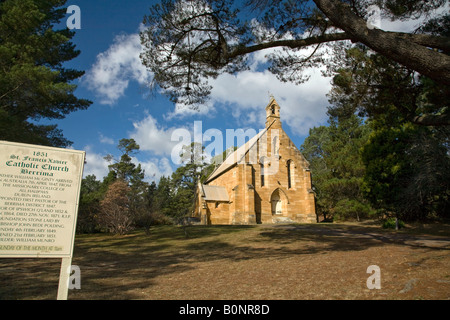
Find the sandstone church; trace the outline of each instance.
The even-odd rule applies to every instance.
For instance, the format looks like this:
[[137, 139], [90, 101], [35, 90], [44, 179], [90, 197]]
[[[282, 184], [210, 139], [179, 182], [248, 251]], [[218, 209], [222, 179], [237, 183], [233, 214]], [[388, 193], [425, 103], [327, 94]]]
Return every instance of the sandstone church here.
[[265, 109], [266, 113], [265, 129], [230, 154], [211, 174], [204, 183], [197, 186], [196, 195], [196, 201], [193, 216], [200, 219], [202, 224], [251, 224], [288, 222], [311, 223], [316, 222], [314, 193], [311, 188], [311, 175], [307, 161], [283, 130], [280, 118], [280, 107], [273, 97]]

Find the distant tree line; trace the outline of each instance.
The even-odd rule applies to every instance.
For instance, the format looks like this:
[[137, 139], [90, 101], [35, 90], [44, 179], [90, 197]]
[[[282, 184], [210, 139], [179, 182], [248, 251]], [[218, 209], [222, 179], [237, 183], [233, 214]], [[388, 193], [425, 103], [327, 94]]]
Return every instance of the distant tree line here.
[[119, 141], [118, 148], [122, 153], [120, 160], [115, 160], [110, 154], [104, 158], [110, 162], [108, 175], [101, 182], [93, 175], [86, 176], [82, 182], [77, 228], [78, 233], [107, 232], [118, 234], [124, 234], [136, 228], [145, 229], [148, 233], [151, 226], [158, 224], [169, 224], [178, 223], [190, 214], [194, 204], [194, 197], [197, 183], [204, 180], [209, 173], [214, 169], [214, 165], [210, 165], [204, 161], [193, 161], [198, 158], [203, 159], [202, 148], [196, 149], [194, 144], [184, 147], [181, 156], [184, 161], [170, 177], [162, 176], [158, 182], [146, 182], [144, 178], [144, 171], [140, 165], [133, 164], [131, 156], [139, 151], [139, 145], [132, 139], [123, 139]]
[[331, 105], [328, 109], [329, 125], [313, 128], [300, 149], [310, 163], [318, 213], [326, 219], [358, 219], [368, 217], [393, 217], [407, 221], [449, 217], [450, 209], [450, 128], [446, 126], [422, 126], [411, 123], [410, 113], [424, 114], [429, 110], [447, 110], [450, 93], [449, 87], [413, 72], [361, 45], [351, 48], [340, 47], [335, 49], [342, 50], [343, 55], [335, 55], [335, 65], [330, 68], [334, 75], [332, 91], [328, 94]]
[[[270, 48], [283, 48], [287, 50], [269, 55], [269, 70], [277, 75], [280, 80], [301, 83], [309, 78], [302, 71], [312, 66], [326, 66], [326, 75], [333, 76], [332, 89], [329, 94], [328, 125], [312, 128], [300, 149], [310, 163], [318, 213], [326, 219], [363, 219], [367, 217], [395, 217], [406, 221], [449, 217], [450, 177], [450, 65], [449, 61], [450, 17], [447, 12], [433, 18], [412, 33], [388, 32], [367, 26], [370, 5], [378, 5], [383, 15], [393, 18], [427, 17], [433, 10], [442, 6], [446, 1], [385, 1], [371, 0], [351, 1], [323, 0], [307, 1], [277, 1], [255, 0], [236, 2], [227, 0], [191, 1], [188, 7], [181, 1], [164, 0], [162, 5], [154, 5], [145, 19], [146, 29], [140, 33], [145, 50], [141, 60], [154, 74], [152, 86], [158, 85], [172, 100], [196, 106], [205, 102], [211, 91], [207, 79], [225, 73], [234, 73], [248, 68], [248, 54]], [[75, 32], [58, 26], [66, 13], [65, 0], [0, 0], [0, 140], [64, 147], [71, 145], [55, 124], [38, 124], [41, 119], [52, 120], [62, 119], [71, 112], [87, 109], [93, 102], [75, 96], [76, 86], [73, 82], [85, 72], [63, 66], [81, 53], [71, 41]], [[203, 150], [196, 145], [185, 146], [182, 154], [184, 162], [172, 175], [150, 183], [144, 179], [144, 169], [132, 162], [132, 155], [139, 151], [139, 146], [132, 138], [119, 141], [120, 160], [108, 155], [109, 173], [101, 181], [91, 174], [82, 180], [77, 232], [93, 232], [104, 231], [123, 234], [135, 228], [144, 228], [148, 231], [152, 224], [176, 222], [190, 213], [194, 202], [196, 184], [207, 176], [216, 166], [204, 162]], [[245, 22], [240, 20], [238, 12], [254, 12], [259, 19]], [[309, 57], [298, 56], [295, 51], [308, 46], [316, 47]], [[324, 57], [325, 51], [317, 49], [324, 45], [335, 52]]]

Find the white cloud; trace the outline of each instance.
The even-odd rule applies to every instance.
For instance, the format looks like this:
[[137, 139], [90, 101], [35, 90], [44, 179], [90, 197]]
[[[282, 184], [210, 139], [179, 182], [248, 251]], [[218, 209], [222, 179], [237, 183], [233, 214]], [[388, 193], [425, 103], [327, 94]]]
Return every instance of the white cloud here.
[[99, 135], [99, 139], [101, 143], [110, 144], [108, 145], [113, 145], [115, 143], [114, 140], [114, 139], [104, 136], [101, 132]]
[[103, 157], [103, 156], [92, 151], [92, 149], [89, 145], [85, 147], [86, 155], [86, 163], [84, 167], [84, 172], [83, 176], [92, 175], [92, 174], [96, 176], [97, 180], [102, 180], [108, 173], [108, 163]]
[[222, 74], [216, 79], [210, 81], [213, 87], [209, 102], [199, 110], [193, 110], [186, 106], [176, 105], [174, 111], [165, 116], [165, 120], [195, 116], [215, 116], [225, 113], [232, 116], [235, 120], [237, 126], [243, 127], [250, 126], [263, 128], [265, 123], [265, 108], [272, 94], [281, 106], [281, 114], [283, 123], [291, 127], [295, 134], [307, 135], [310, 128], [323, 124], [326, 120], [326, 109], [328, 105], [326, 95], [331, 89], [330, 78], [323, 77], [319, 69], [309, 69], [304, 72], [310, 75], [310, 80], [300, 85], [283, 82], [277, 79], [275, 75], [266, 70], [262, 71], [249, 70], [240, 72], [236, 74]]
[[142, 85], [144, 85], [150, 81], [151, 74], [142, 63], [139, 56], [142, 50], [142, 46], [140, 42], [139, 34], [131, 34], [129, 35], [120, 35], [115, 38], [113, 43], [107, 51], [98, 54], [96, 62], [83, 78], [84, 83], [88, 88], [96, 93], [101, 98], [100, 103], [105, 104], [114, 104], [124, 93], [128, 86], [130, 81], [135, 81]]
[[[224, 73], [215, 79], [208, 79], [213, 88], [210, 97], [210, 101], [199, 110], [192, 110], [188, 106], [176, 105], [174, 111], [164, 118], [168, 120], [175, 118], [190, 117], [194, 115], [205, 116], [216, 116], [222, 113], [230, 114], [236, 121], [236, 125], [240, 127], [264, 127], [265, 121], [265, 113], [264, 109], [273, 94], [281, 108], [282, 121], [292, 129], [293, 133], [301, 135], [307, 135], [310, 128], [324, 124], [327, 118], [326, 111], [328, 104], [326, 95], [331, 89], [330, 78], [323, 77], [319, 68], [306, 69], [303, 74], [311, 76], [309, 81], [299, 85], [289, 82], [282, 82], [273, 74], [267, 70], [268, 55], [279, 49], [268, 49], [253, 53], [249, 57], [249, 69], [233, 74]], [[303, 56], [309, 56], [315, 48], [307, 48], [298, 52]]]
[[[170, 161], [167, 157], [163, 157], [159, 158], [153, 157], [148, 160], [141, 160], [136, 157], [132, 157], [132, 162], [136, 165], [140, 164], [142, 168], [145, 172], [145, 176], [144, 181], [150, 182], [154, 180], [157, 184], [161, 176], [169, 176], [173, 173], [173, 169]], [[83, 178], [89, 175], [95, 175], [96, 179], [101, 181], [107, 175], [109, 171], [108, 167], [109, 163], [103, 158], [104, 156], [93, 151], [91, 146], [87, 146], [83, 149], [86, 151], [86, 162], [84, 167], [84, 171]]]
[[[293, 127], [295, 133], [306, 134], [310, 126], [314, 126], [323, 121], [327, 104], [325, 94], [330, 90], [329, 80], [322, 77], [319, 72], [315, 72], [308, 82], [299, 86], [279, 81], [274, 75], [267, 71], [258, 71], [258, 67], [267, 62], [266, 54], [274, 50], [257, 51], [250, 57], [251, 61], [250, 70], [240, 72], [234, 75], [224, 74], [210, 81], [213, 86], [210, 102], [195, 110], [186, 105], [175, 104], [174, 110], [163, 117], [166, 121], [192, 116], [217, 116], [217, 106], [221, 104], [234, 105], [230, 113], [239, 121], [238, 125], [264, 125], [265, 113], [261, 111], [269, 101], [269, 94], [273, 94], [281, 105], [285, 123]], [[83, 79], [84, 83], [97, 93], [102, 104], [114, 104], [119, 98], [123, 96], [131, 81], [135, 81], [142, 85], [148, 83], [152, 75], [142, 64], [139, 55], [142, 50], [138, 34], [117, 36], [108, 50], [98, 55], [95, 63]], [[167, 154], [174, 144], [169, 141], [172, 129], [158, 128], [155, 119], [148, 117], [142, 121], [134, 124], [135, 130], [132, 136], [140, 145], [142, 149], [152, 151], [158, 155]], [[111, 143], [110, 139], [103, 137], [102, 143]]]
[[174, 111], [169, 113], [164, 116], [164, 119], [168, 121], [172, 120], [176, 118], [183, 118], [189, 116], [212, 116], [214, 113], [215, 108], [211, 102], [207, 102], [206, 104], [198, 106], [198, 108], [194, 109], [190, 106], [180, 103], [176, 103], [174, 109]]
[[[209, 81], [213, 87], [211, 98], [212, 105], [225, 104], [228, 112], [238, 121], [239, 125], [248, 125], [256, 123], [264, 126], [265, 116], [263, 109], [269, 101], [269, 94], [273, 94], [280, 105], [282, 122], [290, 127], [295, 134], [307, 135], [310, 128], [324, 124], [327, 118], [326, 111], [329, 104], [326, 95], [331, 89], [331, 78], [324, 77], [320, 72], [323, 67], [306, 69], [303, 74], [311, 76], [309, 80], [299, 85], [288, 82], [282, 82], [267, 70], [268, 55], [280, 49], [268, 49], [255, 52], [249, 58], [249, 70], [233, 74], [222, 74], [217, 79]], [[391, 21], [383, 18], [380, 22], [381, 29], [392, 31], [410, 32], [425, 22], [423, 17], [415, 20], [401, 21]], [[307, 57], [311, 54], [315, 47], [308, 47], [296, 53]], [[440, 8], [435, 12], [440, 14], [444, 9]], [[325, 58], [329, 55], [324, 51]]]
[[[323, 124], [326, 118], [326, 108], [328, 104], [326, 95], [331, 88], [330, 79], [322, 76], [319, 69], [309, 69], [304, 72], [310, 76], [310, 80], [300, 85], [282, 82], [273, 74], [268, 71], [244, 71], [234, 75], [224, 74], [214, 80], [214, 87], [211, 97], [214, 103], [222, 103], [228, 106], [230, 114], [241, 121], [241, 125], [255, 124], [263, 126], [265, 121], [265, 115], [264, 108], [269, 101], [271, 94], [275, 97], [281, 108], [282, 122], [290, 126], [295, 134], [306, 135], [311, 127]], [[259, 55], [258, 60], [263, 61], [263, 55]]]
[[[148, 160], [143, 160], [133, 157], [132, 162], [136, 165], [140, 164], [142, 169], [145, 171], [145, 176], [144, 181], [150, 182], [154, 180], [157, 184], [161, 176], [169, 176], [173, 173], [173, 169], [170, 160], [166, 157], [160, 157], [162, 158], [153, 157]], [[91, 146], [87, 146], [83, 149], [86, 151], [86, 162], [84, 167], [84, 171], [83, 178], [89, 175], [95, 175], [96, 179], [101, 181], [107, 175], [109, 171], [108, 167], [109, 163], [103, 158], [104, 156], [93, 151]]]
[[393, 20], [386, 18], [381, 17], [378, 23], [379, 24], [379, 28], [385, 31], [401, 32], [405, 32], [409, 33], [424, 25], [428, 19], [442, 15], [447, 13], [450, 7], [450, 3], [446, 2], [440, 7], [431, 11], [428, 16], [426, 15], [421, 15], [419, 18], [406, 20]]
[[145, 172], [145, 176], [144, 181], [150, 182], [153, 181], [158, 182], [162, 176], [170, 176], [173, 172], [169, 159], [165, 157], [160, 158], [153, 158], [147, 161], [141, 161], [136, 158], [133, 158], [133, 163], [142, 165], [140, 166]]
[[[129, 137], [136, 140], [140, 147], [140, 152], [137, 156], [132, 158], [133, 163], [137, 165], [140, 164], [145, 171], [145, 181], [149, 182], [152, 181], [158, 182], [161, 176], [170, 176], [173, 172], [172, 164], [170, 160], [170, 156], [173, 148], [180, 142], [171, 140], [172, 132], [179, 128], [165, 128], [159, 125], [156, 119], [154, 119], [149, 113], [143, 120], [133, 123], [134, 131], [130, 133]], [[91, 146], [85, 146], [86, 156], [86, 162], [84, 170], [84, 177], [88, 175], [94, 174], [98, 180], [102, 180], [108, 173], [108, 167], [109, 163], [104, 159], [102, 155], [94, 152]], [[102, 143], [107, 143], [115, 142], [112, 139], [104, 136], [100, 132], [99, 136]], [[148, 157], [148, 152], [150, 152], [150, 157]]]
[[174, 141], [171, 141], [172, 132], [178, 128], [165, 128], [157, 124], [157, 120], [149, 114], [141, 121], [133, 123], [134, 131], [130, 135], [138, 144], [140, 146], [140, 150], [149, 151], [157, 155], [170, 155], [173, 148], [178, 142]]

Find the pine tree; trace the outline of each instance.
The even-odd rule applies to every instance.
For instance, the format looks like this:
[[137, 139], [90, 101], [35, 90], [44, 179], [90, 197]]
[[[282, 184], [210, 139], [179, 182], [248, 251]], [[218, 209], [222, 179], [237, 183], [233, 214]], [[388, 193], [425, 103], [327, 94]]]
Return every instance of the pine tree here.
[[[130, 215], [136, 220], [141, 220], [144, 215], [149, 214], [145, 197], [148, 183], [144, 181], [145, 173], [140, 164], [133, 163], [132, 155], [136, 154], [139, 151], [140, 147], [134, 139], [127, 139], [125, 138], [120, 140], [117, 147], [122, 153], [120, 160], [109, 165], [109, 169], [110, 171], [107, 178], [113, 181], [116, 179], [126, 182], [129, 187], [129, 191], [128, 195], [129, 199], [129, 207]], [[109, 155], [104, 158], [112, 163], [114, 160], [113, 156]]]
[[[225, 73], [233, 74], [249, 69], [253, 60], [248, 56], [255, 52], [272, 49], [265, 66], [281, 80], [300, 84], [309, 79], [308, 68], [327, 65], [330, 55], [322, 48], [341, 44], [343, 40], [367, 47], [388, 59], [420, 73], [444, 85], [450, 85], [450, 65], [448, 33], [444, 35], [435, 32], [448, 26], [448, 11], [431, 20], [433, 10], [444, 5], [445, 0], [419, 0], [397, 1], [366, 0], [350, 1], [346, 0], [280, 1], [258, 0], [239, 1], [221, 0], [208, 1], [200, 0], [183, 1], [177, 0], [164, 0], [160, 3], [153, 5], [144, 20], [145, 28], [141, 33], [141, 41], [144, 47], [141, 59], [153, 74], [151, 86], [159, 88], [174, 101], [197, 108], [207, 100], [211, 93], [212, 87], [209, 81]], [[374, 5], [380, 10], [380, 16], [396, 19], [424, 18], [424, 26], [411, 32], [388, 32], [370, 25], [371, 9]], [[436, 117], [435, 110], [415, 120], [427, 126], [431, 123], [450, 124], [450, 115], [448, 111]], [[301, 54], [300, 49], [309, 48], [312, 54]]]
[[367, 142], [370, 130], [368, 126], [362, 123], [361, 119], [353, 115], [347, 118], [336, 119], [330, 116], [329, 125], [311, 129], [309, 135], [300, 149], [302, 153], [310, 163], [312, 175], [313, 187], [316, 194], [316, 200], [319, 212], [323, 214], [325, 219], [358, 219], [365, 218], [374, 213], [363, 193], [362, 188], [365, 169], [360, 154], [360, 150]]
[[[372, 206], [390, 216], [407, 220], [415, 220], [430, 217], [448, 217], [448, 201], [450, 194], [450, 159], [449, 155], [450, 127], [443, 125], [448, 114], [448, 103], [450, 95], [450, 88], [418, 74], [364, 48], [353, 48], [346, 51], [345, 57], [337, 57], [338, 62], [330, 98], [333, 105], [329, 110], [330, 114], [338, 118], [345, 118], [356, 112], [366, 118], [372, 130], [369, 140], [362, 150], [362, 158], [365, 168], [363, 191]], [[440, 126], [432, 126], [433, 123]]]
[[86, 109], [92, 102], [76, 98], [74, 94], [76, 87], [72, 81], [82, 76], [85, 72], [63, 67], [64, 62], [69, 61], [77, 57], [80, 53], [70, 41], [75, 33], [68, 29], [57, 30], [53, 29], [65, 15], [67, 9], [62, 7], [66, 0], [2, 0], [0, 4], [0, 139], [12, 141], [64, 147], [72, 143], [64, 137], [55, 124], [40, 125], [36, 122], [42, 119], [62, 119], [68, 114], [74, 111]]
[[100, 210], [100, 202], [104, 196], [105, 192], [103, 192], [101, 187], [102, 183], [96, 179], [95, 175], [89, 175], [82, 179], [80, 194], [80, 202], [78, 211], [77, 226], [77, 232], [82, 233], [90, 233], [95, 231], [97, 223], [96, 218]]

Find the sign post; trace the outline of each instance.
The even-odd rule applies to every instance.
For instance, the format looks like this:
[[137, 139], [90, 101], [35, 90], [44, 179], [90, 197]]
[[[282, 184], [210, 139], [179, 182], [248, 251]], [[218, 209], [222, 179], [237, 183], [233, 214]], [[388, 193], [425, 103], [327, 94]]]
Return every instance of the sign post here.
[[85, 152], [74, 150], [0, 141], [0, 258], [62, 258], [59, 288], [57, 299], [67, 299], [71, 263], [72, 259], [81, 184], [84, 165]]
[[58, 287], [57, 300], [67, 300], [69, 284], [70, 273], [71, 269], [71, 265], [72, 257], [63, 257], [62, 260], [60, 272], [59, 285]]

